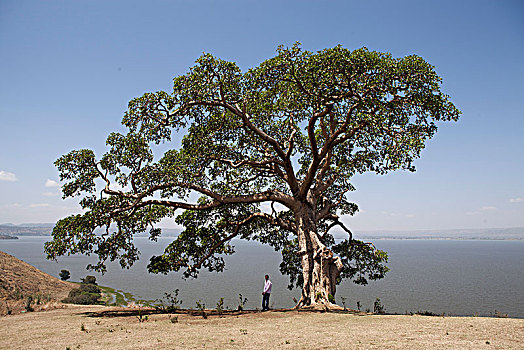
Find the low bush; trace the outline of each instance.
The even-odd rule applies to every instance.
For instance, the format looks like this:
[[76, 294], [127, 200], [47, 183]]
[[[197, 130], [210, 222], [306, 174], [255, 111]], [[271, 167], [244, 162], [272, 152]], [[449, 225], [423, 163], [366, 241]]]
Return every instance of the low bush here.
[[376, 298], [375, 302], [374, 303], [374, 307], [373, 312], [379, 314], [383, 314], [385, 313], [385, 309], [383, 304], [381, 302], [379, 298]]
[[25, 310], [28, 312], [30, 312], [34, 311], [34, 310], [31, 304], [33, 303], [33, 296], [31, 295], [26, 298], [25, 306]]
[[182, 300], [178, 299], [179, 289], [176, 289], [171, 293], [164, 292], [164, 298], [162, 299], [158, 299], [156, 300], [157, 304], [153, 306], [158, 310], [164, 312], [174, 313], [178, 311], [182, 303]]
[[237, 308], [238, 311], [243, 311], [246, 303], [247, 303], [248, 299], [247, 298], [243, 298], [242, 294], [239, 294], [239, 304]]
[[224, 311], [224, 299], [222, 296], [217, 303], [217, 305], [216, 309], [219, 316], [222, 316]]
[[86, 277], [82, 279], [82, 283], [85, 284], [91, 284], [96, 285], [96, 278], [95, 276], [91, 276], [90, 275], [86, 276]]
[[83, 293], [98, 293], [98, 295], [101, 291], [100, 289], [97, 285], [91, 284], [81, 284], [79, 288], [79, 290]]
[[205, 309], [205, 304], [200, 301], [202, 300], [198, 300], [197, 302], [196, 300], [196, 305], [198, 310], [200, 310], [201, 314], [204, 319], [207, 319], [207, 315]]
[[142, 309], [139, 309], [138, 311], [138, 315], [136, 316], [139, 322], [140, 323], [144, 323], [142, 322], [148, 321], [149, 317], [148, 315], [145, 315], [142, 313]]
[[82, 292], [80, 289], [81, 288], [75, 288], [77, 289], [73, 289], [69, 292], [68, 297], [74, 297], [83, 293]]
[[335, 298], [332, 294], [328, 294], [328, 299], [330, 303], [335, 304], [336, 302]]
[[441, 315], [434, 313], [430, 311], [425, 310], [423, 311], [417, 311], [416, 313], [417, 315], [426, 316], [441, 316]]
[[84, 293], [85, 294], [78, 294], [72, 297], [68, 297], [62, 300], [64, 303], [68, 303], [86, 305], [90, 305], [97, 304], [100, 297], [100, 296], [101, 295]]
[[62, 302], [67, 303], [86, 305], [98, 304], [101, 297], [100, 291], [101, 292], [100, 288], [96, 284], [96, 278], [93, 276], [86, 276], [82, 281], [79, 287], [70, 291], [68, 297], [62, 300]]
[[343, 306], [344, 310], [345, 310], [347, 309], [346, 304], [346, 302], [347, 298], [345, 297], [341, 297], [341, 299]]
[[507, 313], [503, 313], [496, 310], [495, 309], [495, 314], [494, 312], [493, 317], [498, 318], [508, 318], [508, 314]]
[[60, 276], [61, 280], [65, 281], [69, 279], [70, 277], [70, 272], [68, 270], [64, 269], [63, 268], [59, 274], [59, 278]]

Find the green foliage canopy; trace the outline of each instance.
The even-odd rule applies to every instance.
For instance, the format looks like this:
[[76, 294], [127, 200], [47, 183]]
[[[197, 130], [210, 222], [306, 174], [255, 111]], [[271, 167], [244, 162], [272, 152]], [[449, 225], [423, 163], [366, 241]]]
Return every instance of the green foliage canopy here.
[[[298, 236], [304, 230], [297, 218], [306, 208], [313, 220], [316, 239], [341, 257], [344, 265], [340, 278], [353, 278], [356, 284], [383, 277], [387, 255], [369, 244], [354, 240], [350, 231], [339, 220], [341, 215], [353, 215], [359, 208], [348, 201], [347, 194], [354, 189], [350, 182], [353, 175], [368, 172], [381, 174], [400, 169], [415, 171], [413, 161], [419, 157], [426, 141], [436, 133], [438, 121], [457, 121], [460, 113], [440, 89], [441, 79], [430, 64], [414, 55], [394, 59], [390, 54], [360, 49], [352, 51], [339, 46], [314, 53], [305, 51], [297, 44], [290, 48], [279, 47], [276, 56], [245, 72], [234, 63], [218, 59], [209, 54], [201, 56], [187, 74], [173, 78], [173, 92], [147, 93], [131, 101], [122, 122], [128, 129], [128, 134], [111, 133], [107, 140], [108, 151], [98, 160], [92, 150], [71, 151], [57, 160], [64, 198], [79, 196], [84, 213], [59, 220], [53, 231], [53, 239], [45, 248], [49, 258], [75, 253], [98, 254], [99, 262], [90, 268], [105, 271], [105, 261], [119, 261], [123, 268], [137, 260], [139, 253], [133, 243], [133, 235], [148, 231], [153, 241], [162, 233], [155, 225], [165, 217], [174, 217], [176, 208], [185, 210], [174, 220], [186, 228], [161, 255], [151, 258], [149, 270], [156, 273], [183, 270], [186, 277], [195, 277], [201, 267], [220, 272], [224, 267], [223, 254], [233, 254], [232, 238], [252, 239], [269, 244], [283, 253], [281, 271], [290, 275], [290, 286], [302, 284]], [[336, 244], [329, 230], [338, 225], [349, 234], [348, 239]], [[173, 147], [159, 156], [153, 151], [161, 144]]]

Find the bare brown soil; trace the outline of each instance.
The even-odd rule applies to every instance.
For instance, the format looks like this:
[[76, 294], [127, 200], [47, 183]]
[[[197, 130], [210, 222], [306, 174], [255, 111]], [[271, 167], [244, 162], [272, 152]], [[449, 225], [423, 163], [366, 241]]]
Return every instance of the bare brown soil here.
[[0, 315], [6, 315], [8, 310], [14, 313], [18, 313], [22, 311], [27, 297], [31, 296], [35, 302], [33, 306], [36, 310], [43, 309], [47, 309], [56, 306], [56, 301], [60, 300], [66, 297], [71, 289], [77, 287], [75, 284], [62, 281], [41, 271], [30, 265], [6, 253], [0, 251]]
[[524, 320], [505, 318], [409, 316], [399, 315], [379, 315], [331, 312], [272, 311], [263, 313], [255, 312], [224, 316], [212, 315], [205, 319], [198, 315], [182, 314], [151, 314], [145, 319], [147, 311], [141, 310], [143, 323], [139, 321], [140, 315], [138, 310], [121, 309], [98, 306], [68, 306], [63, 309], [6, 316], [0, 318], [0, 348], [5, 349], [129, 349], [178, 349], [193, 348], [272, 349], [277, 348], [300, 349], [518, 349], [524, 349]]

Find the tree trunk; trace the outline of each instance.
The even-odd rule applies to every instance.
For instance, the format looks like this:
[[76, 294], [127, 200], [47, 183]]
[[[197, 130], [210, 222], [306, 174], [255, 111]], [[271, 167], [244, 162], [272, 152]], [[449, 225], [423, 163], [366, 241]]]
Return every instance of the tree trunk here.
[[314, 211], [307, 206], [303, 206], [295, 213], [298, 232], [299, 251], [302, 261], [303, 285], [301, 298], [296, 307], [301, 307], [319, 304], [329, 307], [333, 306], [334, 297], [336, 292], [336, 281], [341, 271], [343, 266], [340, 258], [334, 256], [332, 252], [321, 242], [317, 234], [317, 229]]

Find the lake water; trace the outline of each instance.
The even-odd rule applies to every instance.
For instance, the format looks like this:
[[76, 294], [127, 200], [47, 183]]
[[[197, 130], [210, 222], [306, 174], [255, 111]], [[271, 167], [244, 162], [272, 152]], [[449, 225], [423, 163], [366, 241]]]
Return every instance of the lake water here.
[[[374, 240], [377, 248], [387, 251], [390, 257], [388, 265], [391, 270], [384, 279], [370, 282], [368, 286], [361, 286], [345, 281], [337, 288], [337, 302], [341, 305], [341, 297], [347, 298], [346, 305], [356, 309], [356, 302], [360, 301], [363, 310], [372, 309], [375, 298], [380, 298], [387, 312], [398, 313], [426, 311], [451, 315], [489, 315], [497, 311], [524, 319], [524, 241], [384, 240]], [[136, 238], [135, 242], [141, 253], [141, 259], [130, 269], [121, 269], [118, 264], [109, 264], [107, 273], [102, 275], [85, 270], [86, 264], [94, 261], [94, 257], [78, 256], [62, 257], [56, 262], [46, 260], [43, 251], [43, 244], [50, 237], [20, 237], [20, 240], [0, 240], [0, 249], [56, 277], [62, 268], [71, 271], [71, 280], [77, 281], [88, 274], [96, 276], [99, 284], [130, 292], [139, 298], [153, 300], [162, 297], [164, 292], [180, 289], [179, 299], [183, 300], [182, 307], [194, 307], [197, 300], [203, 301], [208, 308], [214, 308], [219, 298], [224, 297], [224, 304], [236, 309], [239, 293], [248, 298], [247, 308], [260, 307], [264, 275], [269, 274], [273, 283], [270, 305], [276, 308], [286, 308], [294, 306], [293, 297], [298, 298], [300, 294], [299, 290], [289, 291], [286, 287], [289, 279], [279, 273], [280, 255], [269, 247], [251, 242], [235, 241], [236, 253], [226, 258], [226, 270], [222, 273], [211, 273], [202, 271], [197, 279], [182, 280], [181, 273], [171, 273], [167, 275], [155, 275], [147, 273], [146, 267], [150, 256], [161, 252], [173, 239], [168, 237], [152, 242], [145, 238]]]

